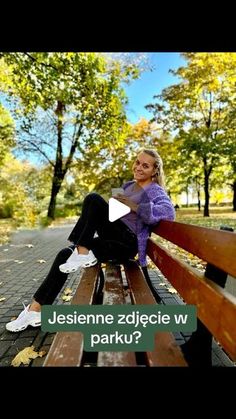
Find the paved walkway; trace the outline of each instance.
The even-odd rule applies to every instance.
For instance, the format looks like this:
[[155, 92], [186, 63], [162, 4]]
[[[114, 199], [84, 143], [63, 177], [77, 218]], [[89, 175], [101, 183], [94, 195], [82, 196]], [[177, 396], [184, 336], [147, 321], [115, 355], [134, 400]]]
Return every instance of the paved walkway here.
[[[43, 333], [40, 328], [27, 328], [24, 332], [12, 333], [6, 331], [5, 324], [20, 313], [23, 307], [22, 303], [27, 305], [31, 300], [32, 296], [47, 274], [56, 254], [61, 248], [66, 247], [69, 243], [66, 239], [73, 226], [68, 224], [55, 228], [50, 228], [40, 231], [36, 230], [22, 231], [13, 234], [9, 244], [0, 246], [0, 366], [10, 366], [13, 359], [18, 352], [24, 348], [33, 345], [36, 350], [45, 350], [47, 353], [55, 333]], [[162, 299], [165, 304], [181, 304], [182, 302], [177, 294], [171, 294], [168, 290], [171, 286], [168, 282], [158, 270], [151, 270], [150, 276]], [[214, 366], [231, 366], [232, 364], [226, 355], [214, 341], [213, 346], [212, 357]], [[79, 278], [78, 271], [68, 277], [65, 287], [70, 287], [74, 292], [77, 286]], [[178, 343], [182, 343], [188, 338], [189, 334], [176, 333], [175, 336]], [[44, 363], [44, 358], [37, 358], [31, 361], [30, 366], [40, 366]], [[66, 304], [61, 299], [63, 289], [54, 303]]]
[[[73, 226], [68, 224], [57, 228], [51, 228], [39, 231], [35, 230], [21, 231], [13, 234], [9, 244], [0, 246], [0, 366], [10, 366], [12, 360], [17, 353], [24, 348], [33, 345], [36, 350], [48, 350], [54, 336], [53, 333], [44, 333], [38, 328], [29, 328], [19, 333], [11, 333], [5, 330], [5, 324], [20, 313], [23, 308], [23, 304], [29, 304], [34, 293], [46, 276], [53, 261], [58, 251], [69, 244], [66, 239]], [[79, 278], [78, 272], [69, 276], [65, 286], [75, 289]], [[29, 365], [34, 366], [42, 365], [44, 358], [37, 358]], [[64, 304], [61, 299], [62, 291], [57, 298], [56, 303]], [[1, 298], [6, 298], [2, 302]]]

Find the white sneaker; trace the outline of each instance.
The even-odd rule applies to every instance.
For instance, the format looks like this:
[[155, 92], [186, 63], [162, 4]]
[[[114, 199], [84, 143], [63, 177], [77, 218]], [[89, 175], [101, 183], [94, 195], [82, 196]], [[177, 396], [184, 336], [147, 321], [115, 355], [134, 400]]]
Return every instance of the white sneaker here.
[[77, 271], [79, 267], [89, 267], [94, 265], [97, 263], [97, 259], [91, 250], [89, 252], [87, 255], [79, 254], [76, 248], [68, 259], [67, 262], [59, 266], [60, 271], [64, 273], [69, 273]]
[[32, 311], [28, 311], [30, 304], [26, 307], [24, 304], [24, 309], [19, 315], [16, 320], [14, 320], [6, 324], [6, 329], [11, 332], [17, 332], [25, 330], [29, 325], [34, 326], [32, 327], [37, 327], [41, 325], [41, 312]]

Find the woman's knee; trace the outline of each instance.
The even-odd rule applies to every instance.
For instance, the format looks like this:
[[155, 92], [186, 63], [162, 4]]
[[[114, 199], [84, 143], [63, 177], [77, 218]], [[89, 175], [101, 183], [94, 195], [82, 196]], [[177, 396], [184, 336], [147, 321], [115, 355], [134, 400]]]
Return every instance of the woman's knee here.
[[103, 207], [105, 202], [106, 205], [106, 202], [103, 197], [96, 193], [91, 193], [87, 195], [84, 200], [83, 205], [88, 206], [89, 204], [89, 208], [91, 205], [97, 207], [98, 205], [99, 209], [102, 205]]
[[84, 202], [84, 203], [87, 202], [85, 203], [92, 202], [96, 202], [102, 200], [100, 199], [104, 199], [98, 194], [93, 192], [94, 193], [90, 193], [85, 197]]

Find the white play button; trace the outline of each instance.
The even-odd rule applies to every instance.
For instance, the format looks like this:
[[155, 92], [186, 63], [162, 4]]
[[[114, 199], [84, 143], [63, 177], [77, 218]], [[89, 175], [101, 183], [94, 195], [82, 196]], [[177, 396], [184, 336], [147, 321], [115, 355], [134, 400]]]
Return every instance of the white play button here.
[[116, 199], [114, 198], [110, 198], [109, 201], [109, 221], [112, 222], [113, 222], [118, 219], [129, 213], [131, 210], [128, 206], [122, 203]]

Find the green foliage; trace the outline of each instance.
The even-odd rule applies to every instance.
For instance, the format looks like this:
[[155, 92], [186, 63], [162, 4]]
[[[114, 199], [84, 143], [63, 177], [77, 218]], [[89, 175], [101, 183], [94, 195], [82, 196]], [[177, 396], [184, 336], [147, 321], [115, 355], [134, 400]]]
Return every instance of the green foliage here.
[[12, 83], [7, 87], [9, 96], [17, 99], [14, 115], [20, 119], [20, 129], [18, 139], [18, 145], [23, 152], [35, 152], [50, 164], [53, 169], [51, 196], [48, 213], [53, 219], [56, 199], [66, 174], [76, 158], [87, 161], [89, 156], [95, 156], [103, 150], [111, 152], [124, 144], [124, 129], [126, 125], [126, 117], [124, 107], [127, 101], [122, 84], [138, 77], [139, 69], [135, 63], [116, 60], [109, 55], [94, 53], [46, 53], [5, 53], [1, 55], [9, 66], [10, 74]]
[[2, 163], [3, 164], [4, 159], [7, 152], [15, 145], [14, 130], [14, 124], [10, 115], [8, 111], [0, 104], [0, 167]]
[[236, 58], [236, 53], [184, 53], [184, 57], [187, 61], [187, 65], [171, 72], [180, 78], [180, 82], [163, 90], [161, 94], [156, 96], [157, 102], [146, 107], [153, 112], [155, 122], [166, 132], [171, 131], [175, 132], [176, 147], [177, 155], [179, 155], [178, 166], [186, 167], [183, 175], [187, 181], [194, 166], [197, 170], [194, 176], [200, 176], [199, 169], [204, 177], [206, 197], [206, 203], [208, 196], [208, 184], [210, 177], [215, 169], [221, 162], [223, 157], [235, 155], [235, 140], [233, 145], [232, 137], [235, 139], [235, 130], [229, 136], [229, 128], [234, 124], [235, 104]]
[[25, 162], [23, 163], [14, 158], [11, 154], [6, 154], [0, 175], [0, 217], [4, 218], [7, 217], [11, 217], [18, 225], [23, 224], [27, 226], [34, 226], [36, 221], [37, 208], [34, 202], [30, 198], [27, 193], [27, 184], [28, 174], [30, 171], [30, 165]]

